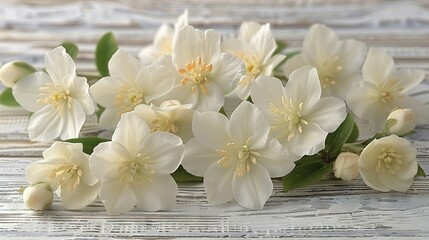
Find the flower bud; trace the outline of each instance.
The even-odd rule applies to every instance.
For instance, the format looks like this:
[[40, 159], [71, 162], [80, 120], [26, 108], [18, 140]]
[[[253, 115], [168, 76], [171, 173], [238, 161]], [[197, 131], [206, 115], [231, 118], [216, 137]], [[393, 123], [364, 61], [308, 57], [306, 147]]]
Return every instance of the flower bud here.
[[359, 156], [356, 154], [348, 152], [342, 152], [337, 158], [334, 165], [334, 173], [335, 177], [340, 178], [346, 181], [350, 181], [351, 180], [356, 179], [359, 177], [358, 162]]
[[10, 88], [14, 86], [16, 82], [30, 74], [36, 71], [35, 70], [31, 65], [30, 65], [26, 63], [17, 61], [13, 61], [5, 64], [0, 68], [0, 80], [3, 84], [5, 86]]
[[23, 198], [24, 202], [29, 209], [35, 210], [39, 211], [44, 210], [50, 207], [52, 203], [53, 199], [53, 193], [49, 184], [45, 183], [38, 183], [38, 184], [31, 186], [27, 187], [24, 191], [23, 194]]
[[399, 136], [403, 136], [413, 131], [416, 125], [416, 118], [413, 110], [411, 109], [396, 109], [390, 113], [387, 119], [385, 124], [385, 128], [390, 134], [394, 134]]

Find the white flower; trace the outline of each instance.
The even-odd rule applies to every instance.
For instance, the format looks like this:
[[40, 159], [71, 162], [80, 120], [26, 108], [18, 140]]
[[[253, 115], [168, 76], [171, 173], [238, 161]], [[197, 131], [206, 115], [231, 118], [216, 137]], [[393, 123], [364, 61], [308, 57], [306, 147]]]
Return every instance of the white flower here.
[[35, 72], [35, 70], [32, 66], [27, 64], [27, 63], [16, 61], [12, 61], [14, 62], [9, 62], [3, 65], [0, 69], [0, 80], [3, 84], [5, 86], [11, 88], [15, 85], [16, 82], [22, 79], [28, 75], [34, 72]]
[[185, 169], [196, 176], [204, 176], [204, 184], [209, 202], [213, 204], [221, 204], [235, 199], [242, 206], [253, 209], [261, 209], [273, 191], [272, 177], [281, 177], [289, 173], [295, 166], [294, 162], [298, 157], [290, 153], [276, 140], [269, 137], [269, 125], [262, 113], [251, 103], [243, 101], [232, 114], [230, 120], [220, 113], [215, 112], [195, 113], [193, 121], [193, 130], [195, 137], [187, 142], [184, 160], [182, 164]]
[[359, 177], [358, 163], [359, 155], [349, 152], [341, 152], [335, 161], [333, 169], [335, 177], [343, 179], [345, 181], [350, 181]]
[[130, 211], [136, 204], [145, 210], [154, 211], [170, 209], [175, 207], [178, 187], [174, 179], [170, 176], [179, 166], [183, 157], [184, 149], [184, 145], [179, 137], [169, 133], [160, 131], [152, 133], [146, 123], [134, 113], [125, 113], [122, 117], [112, 137], [112, 141], [99, 144], [95, 149], [90, 159], [91, 168], [96, 176], [101, 180], [101, 187], [99, 195], [110, 215], [117, 215]]
[[370, 127], [373, 133], [380, 131], [383, 127], [385, 121], [391, 111], [396, 108], [409, 108], [413, 109], [417, 116], [417, 123], [425, 123], [429, 118], [429, 109], [422, 103], [406, 95], [408, 91], [419, 84], [424, 78], [425, 74], [423, 70], [406, 69], [396, 70], [393, 59], [381, 50], [375, 48], [371, 48], [363, 66], [363, 80], [354, 85], [347, 98], [347, 103], [350, 108], [359, 118], [368, 120], [370, 123]]
[[123, 113], [131, 111], [138, 105], [143, 104], [150, 104], [153, 100], [162, 96], [172, 89], [174, 82], [168, 69], [158, 64], [153, 64], [149, 66], [144, 66], [139, 60], [122, 50], [118, 50], [111, 58], [108, 65], [110, 76], [102, 78], [90, 88], [91, 94], [96, 102], [106, 109], [100, 117], [100, 125], [109, 129], [114, 129]]
[[173, 55], [172, 62], [170, 58], [164, 58], [161, 62], [165, 65], [170, 67], [174, 73], [171, 77], [176, 79], [175, 87], [163, 100], [175, 99], [185, 104], [193, 103], [193, 108], [198, 111], [218, 111], [223, 105], [225, 100], [224, 95], [231, 92], [244, 71], [244, 66], [241, 60], [231, 55], [225, 53], [221, 53], [220, 46], [220, 37], [218, 33], [213, 30], [201, 31], [189, 26], [184, 26], [178, 33], [173, 44]]
[[368, 49], [364, 43], [352, 39], [346, 40], [340, 40], [333, 30], [321, 24], [314, 24], [310, 29], [304, 40], [302, 53], [294, 56], [286, 62], [283, 69], [287, 77], [295, 70], [306, 65], [311, 65], [317, 68], [322, 89], [322, 96], [332, 96], [344, 99], [351, 88], [352, 84], [361, 78], [360, 73], [361, 67]]
[[286, 56], [279, 54], [272, 56], [277, 46], [269, 24], [260, 25], [260, 24], [253, 22], [243, 22], [241, 25], [238, 39], [227, 40], [222, 43], [222, 50], [226, 52], [230, 53], [239, 58], [245, 63], [246, 71], [245, 75], [242, 76], [234, 91], [240, 99], [245, 100], [249, 97], [251, 87], [255, 79], [259, 76], [272, 76], [274, 68], [283, 60], [284, 60]]
[[289, 80], [285, 87], [283, 88], [281, 81], [273, 77], [259, 77], [253, 85], [251, 91], [251, 96], [256, 106], [258, 106], [269, 120], [271, 127], [271, 134], [276, 138], [292, 152], [299, 156], [315, 154], [324, 148], [325, 139], [328, 133], [335, 131], [346, 117], [346, 108], [343, 101], [334, 97], [329, 97], [321, 98], [321, 88], [316, 69], [310, 66], [306, 66], [298, 69], [291, 73]]
[[50, 207], [53, 201], [53, 193], [50, 185], [46, 183], [36, 183], [35, 185], [27, 187], [24, 191], [23, 194], [23, 200], [25, 204], [28, 208], [33, 210], [40, 211], [47, 209]]
[[173, 51], [173, 40], [176, 33], [183, 27], [188, 25], [188, 13], [186, 9], [183, 14], [179, 16], [174, 26], [174, 30], [169, 24], [162, 24], [160, 28], [156, 32], [153, 43], [143, 48], [139, 53], [139, 57], [143, 64], [148, 65], [152, 63], [163, 56], [168, 55], [172, 55]]
[[28, 165], [26, 169], [26, 175], [27, 181], [31, 184], [42, 182], [50, 184], [53, 191], [58, 189], [57, 193], [61, 200], [63, 206], [69, 209], [79, 209], [84, 207], [93, 202], [97, 196], [99, 188], [98, 179], [94, 176], [89, 167], [89, 156], [82, 151], [82, 144], [78, 143], [56, 142], [49, 148], [43, 152], [44, 160], [33, 162]]
[[193, 137], [192, 128], [192, 121], [194, 110], [191, 109], [193, 105], [189, 104], [181, 105], [180, 101], [174, 100], [169, 100], [161, 103], [160, 107], [152, 104], [150, 105], [140, 105], [135, 108], [134, 112], [147, 123], [152, 132], [159, 131], [163, 131], [172, 133], [182, 138], [183, 142], [187, 142], [191, 138]]
[[18, 103], [25, 109], [33, 113], [29, 120], [28, 129], [30, 140], [35, 141], [47, 141], [58, 138], [65, 139], [78, 137], [79, 132], [82, 127], [86, 117], [94, 112], [94, 103], [90, 96], [88, 91], [89, 87], [86, 78], [76, 76], [76, 68], [72, 58], [68, 55], [63, 47], [57, 47], [46, 54], [45, 58], [46, 72], [42, 71], [31, 74], [25, 78], [17, 82], [13, 89], [13, 94]]
[[361, 177], [367, 186], [379, 191], [386, 192], [392, 190], [404, 192], [410, 187], [417, 172], [418, 168], [416, 157], [417, 151], [406, 139], [391, 134], [390, 136], [379, 139], [373, 140], [362, 152], [358, 162], [359, 170]]

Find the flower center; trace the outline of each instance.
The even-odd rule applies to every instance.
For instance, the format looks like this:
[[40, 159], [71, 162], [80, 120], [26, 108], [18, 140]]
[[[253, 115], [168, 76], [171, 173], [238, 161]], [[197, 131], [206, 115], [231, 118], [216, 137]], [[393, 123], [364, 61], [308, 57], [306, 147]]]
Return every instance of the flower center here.
[[261, 69], [262, 67], [257, 56], [253, 53], [247, 52], [235, 52], [234, 54], [244, 62], [246, 70], [246, 73], [252, 77], [242, 78], [239, 82], [239, 84], [247, 84], [252, 81], [258, 76], [259, 76], [262, 70]]
[[283, 108], [278, 108], [272, 103], [270, 103], [270, 111], [275, 114], [280, 116], [274, 120], [279, 123], [271, 127], [274, 128], [284, 128], [284, 122], [286, 122], [288, 127], [285, 133], [287, 136], [287, 141], [289, 141], [294, 135], [297, 130], [301, 134], [304, 126], [308, 124], [308, 123], [302, 116], [303, 105], [302, 101], [297, 107], [292, 103], [292, 99], [287, 100], [283, 95], [282, 98], [282, 102]]
[[172, 133], [176, 134], [178, 132], [178, 128], [174, 121], [173, 120], [169, 118], [164, 118], [166, 119], [156, 119], [152, 121], [152, 124], [154, 124], [154, 126], [151, 130], [153, 131], [151, 132], [159, 131], [163, 131]]
[[180, 82], [184, 86], [191, 82], [195, 85], [192, 86], [192, 93], [195, 93], [198, 87], [199, 87], [201, 91], [205, 94], [209, 93], [208, 92], [207, 87], [204, 85], [209, 82], [208, 74], [211, 72], [213, 67], [212, 64], [206, 64], [203, 60], [202, 62], [201, 57], [197, 57], [197, 59], [191, 61], [191, 63], [186, 64], [185, 68], [179, 68], [178, 71], [183, 78], [182, 78]]
[[63, 191], [64, 190], [70, 191], [74, 189], [79, 185], [81, 176], [82, 176], [82, 171], [78, 166], [74, 165], [62, 165], [62, 166], [55, 168], [50, 171], [49, 178], [51, 179], [55, 179], [58, 183]]
[[250, 150], [249, 145], [252, 138], [250, 137], [243, 146], [239, 146], [234, 143], [228, 143], [225, 149], [217, 150], [217, 152], [223, 157], [216, 162], [224, 168], [228, 168], [234, 165], [235, 169], [234, 175], [239, 177], [243, 176], [250, 171], [253, 165], [257, 163], [256, 157], [261, 156], [258, 152]]
[[335, 85], [336, 83], [335, 78], [336, 74], [342, 70], [342, 66], [339, 63], [339, 56], [335, 56], [334, 58], [327, 60], [325, 60], [317, 70], [318, 70], [320, 82], [322, 88], [326, 88], [330, 86], [331, 85]]
[[398, 154], [394, 149], [390, 148], [391, 149], [386, 149], [384, 146], [381, 150], [381, 153], [377, 156], [376, 173], [383, 173], [387, 171], [388, 172], [392, 175], [396, 175], [395, 174], [400, 168], [401, 163], [402, 165], [402, 155]]
[[[393, 101], [401, 98], [405, 95], [402, 92], [403, 88], [398, 88], [397, 86], [397, 82], [399, 81], [392, 79], [389, 80], [384, 82], [379, 88], [379, 93], [380, 93], [379, 97], [381, 102], [387, 105], [388, 105]], [[391, 110], [390, 107], [386, 106], [386, 110], [389, 111]]]
[[152, 181], [151, 179], [155, 172], [150, 166], [151, 158], [147, 156], [144, 156], [139, 152], [133, 160], [127, 161], [122, 164], [119, 169], [121, 176], [120, 181], [125, 183], [127, 186], [131, 183], [143, 184], [143, 183]]
[[116, 106], [120, 111], [117, 113], [120, 114], [131, 111], [138, 105], [144, 102], [144, 96], [142, 92], [137, 87], [124, 85], [125, 86], [121, 86], [116, 95], [116, 99], [115, 104]]
[[37, 100], [37, 103], [49, 104], [53, 107], [57, 108], [58, 112], [63, 112], [64, 107], [67, 106], [70, 110], [71, 106], [72, 97], [70, 96], [71, 92], [67, 89], [63, 89], [60, 85], [52, 83], [45, 83], [45, 85], [39, 88], [39, 95], [41, 98]]

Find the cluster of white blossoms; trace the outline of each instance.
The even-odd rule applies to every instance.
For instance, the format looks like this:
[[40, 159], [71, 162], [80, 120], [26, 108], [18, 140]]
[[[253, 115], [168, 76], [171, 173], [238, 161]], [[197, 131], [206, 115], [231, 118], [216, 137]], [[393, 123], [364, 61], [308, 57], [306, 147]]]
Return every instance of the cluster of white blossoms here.
[[[277, 45], [269, 25], [245, 21], [241, 26], [237, 38], [223, 40], [217, 30], [198, 30], [189, 24], [186, 11], [173, 27], [165, 24], [158, 30], [153, 43], [142, 50], [137, 58], [121, 48], [112, 55], [108, 64], [108, 75], [89, 86], [85, 78], [77, 76], [75, 63], [63, 47], [58, 47], [46, 54], [44, 71], [34, 71], [22, 64], [10, 63], [0, 69], [0, 79], [10, 88], [17, 102], [31, 114], [28, 127], [29, 138], [33, 141], [65, 140], [78, 137], [86, 116], [93, 114], [97, 106], [105, 109], [98, 120], [101, 126], [114, 132], [112, 137], [94, 148], [91, 155], [85, 154], [82, 143], [56, 142], [43, 153], [43, 160], [30, 163], [25, 172], [30, 185], [24, 192], [25, 203], [32, 209], [42, 210], [52, 204], [52, 192], [57, 193], [63, 206], [70, 209], [83, 208], [99, 197], [110, 214], [123, 214], [136, 206], [150, 212], [175, 208], [178, 186], [171, 174], [182, 166], [187, 172], [204, 178], [204, 185], [209, 203], [218, 204], [233, 201], [249, 209], [261, 209], [274, 191], [272, 178], [283, 177], [299, 167], [296, 161], [307, 156], [319, 156], [323, 164], [335, 163], [333, 167], [336, 177], [349, 181], [360, 176], [369, 187], [381, 191], [395, 190], [404, 192], [409, 188], [417, 171], [416, 151], [403, 136], [413, 131], [416, 124], [429, 118], [428, 108], [405, 94], [423, 80], [424, 72], [419, 70], [397, 70], [390, 56], [378, 49], [371, 48], [368, 53], [365, 43], [354, 40], [342, 40], [328, 27], [318, 24], [312, 26], [304, 41], [303, 50], [280, 66], [286, 56], [275, 52]], [[365, 141], [344, 144], [342, 153], [332, 159], [326, 143], [329, 134], [334, 134], [348, 118], [348, 111], [361, 119], [369, 120], [376, 137]], [[228, 118], [223, 109], [226, 94], [243, 100]], [[287, 81], [282, 81], [274, 75], [274, 69], [282, 67]]]

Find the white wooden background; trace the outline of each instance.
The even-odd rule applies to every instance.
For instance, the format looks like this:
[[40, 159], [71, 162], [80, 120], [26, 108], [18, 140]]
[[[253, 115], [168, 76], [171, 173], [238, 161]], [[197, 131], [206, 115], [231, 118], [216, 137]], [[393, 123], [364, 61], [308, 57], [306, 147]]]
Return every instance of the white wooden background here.
[[[17, 190], [25, 184], [24, 169], [29, 162], [40, 159], [42, 151], [50, 144], [29, 142], [25, 130], [28, 114], [18, 109], [0, 107], [0, 239], [45, 239], [54, 238], [65, 239], [98, 237], [102, 238], [185, 237], [341, 237], [376, 238], [429, 237], [429, 179], [417, 178], [407, 193], [379, 193], [368, 188], [359, 180], [348, 183], [329, 178], [314, 186], [283, 193], [280, 181], [275, 182], [274, 193], [262, 211], [248, 211], [233, 203], [215, 207], [208, 204], [201, 184], [180, 184], [177, 210], [161, 212], [147, 212], [136, 210], [124, 215], [112, 217], [108, 216], [99, 200], [82, 210], [68, 211], [60, 207], [56, 198], [52, 210], [41, 213], [33, 212], [26, 209]], [[76, 42], [81, 50], [78, 59], [78, 71], [82, 73], [94, 72], [94, 50], [97, 39], [106, 31], [114, 31], [122, 47], [134, 53], [152, 40], [155, 30], [164, 21], [172, 22], [185, 8], [189, 8], [190, 24], [200, 28], [216, 28], [226, 35], [232, 35], [242, 20], [270, 22], [277, 38], [288, 42], [291, 49], [299, 48], [308, 28], [312, 23], [321, 22], [333, 27], [342, 37], [363, 40], [369, 45], [385, 48], [393, 57], [400, 67], [429, 69], [429, 1], [335, 0], [246, 0], [184, 0], [130, 1], [17, 0], [0, 2], [0, 64], [18, 59], [42, 66], [45, 52], [66, 40]], [[418, 132], [412, 136], [413, 142], [419, 151], [418, 160], [424, 169], [429, 173], [429, 125], [420, 126]], [[429, 105], [429, 83], [427, 74], [425, 82], [412, 94]], [[100, 130], [92, 117], [84, 127], [84, 134], [92, 134]]]

